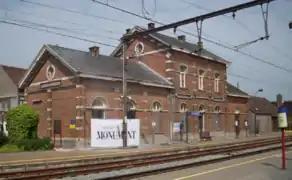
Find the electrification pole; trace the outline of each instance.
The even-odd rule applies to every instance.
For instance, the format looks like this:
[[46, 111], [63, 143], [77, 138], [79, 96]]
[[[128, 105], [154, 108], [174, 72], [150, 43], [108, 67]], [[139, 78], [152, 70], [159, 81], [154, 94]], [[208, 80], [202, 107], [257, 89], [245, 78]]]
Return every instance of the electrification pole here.
[[122, 75], [123, 91], [123, 122], [122, 129], [123, 127], [122, 133], [123, 143], [123, 147], [127, 147], [127, 112], [128, 108], [127, 107], [128, 103], [127, 90], [127, 83], [126, 79], [127, 67], [127, 62], [128, 64], [126, 57], [127, 46], [127, 42], [125, 41], [123, 41], [123, 71]]

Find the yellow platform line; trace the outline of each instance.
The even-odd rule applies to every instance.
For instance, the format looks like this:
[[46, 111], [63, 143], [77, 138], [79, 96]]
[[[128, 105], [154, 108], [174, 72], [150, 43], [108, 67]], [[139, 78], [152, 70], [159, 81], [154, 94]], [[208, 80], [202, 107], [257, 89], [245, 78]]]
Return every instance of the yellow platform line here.
[[[224, 170], [233, 168], [244, 165], [254, 163], [258, 161], [261, 161], [267, 159], [273, 158], [278, 156], [282, 154], [275, 154], [273, 155], [267, 156], [251, 160], [240, 163], [234, 164], [227, 166], [222, 167], [215, 169], [213, 169], [198, 173], [174, 179], [172, 180], [184, 180], [200, 176], [216, 172]], [[292, 151], [288, 151], [286, 152], [287, 154], [292, 152]]]

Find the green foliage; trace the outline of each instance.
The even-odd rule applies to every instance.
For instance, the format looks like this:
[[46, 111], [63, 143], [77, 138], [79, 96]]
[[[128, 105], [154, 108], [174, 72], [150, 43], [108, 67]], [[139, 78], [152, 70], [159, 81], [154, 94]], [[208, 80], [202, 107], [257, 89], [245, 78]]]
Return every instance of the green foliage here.
[[18, 148], [22, 149], [26, 151], [30, 151], [43, 150], [49, 150], [53, 149], [53, 144], [49, 138], [36, 138], [34, 139], [24, 139], [18, 142], [17, 144]]
[[0, 147], [1, 147], [8, 143], [8, 141], [9, 141], [7, 136], [0, 132]]
[[33, 139], [37, 138], [37, 134], [38, 118], [38, 113], [33, 109], [28, 106], [28, 105], [25, 104], [11, 109], [7, 112], [7, 127], [9, 140], [13, 143], [15, 143], [25, 139]]
[[7, 144], [5, 145], [0, 148], [0, 152], [14, 152], [23, 151], [23, 149], [19, 148], [17, 145]]

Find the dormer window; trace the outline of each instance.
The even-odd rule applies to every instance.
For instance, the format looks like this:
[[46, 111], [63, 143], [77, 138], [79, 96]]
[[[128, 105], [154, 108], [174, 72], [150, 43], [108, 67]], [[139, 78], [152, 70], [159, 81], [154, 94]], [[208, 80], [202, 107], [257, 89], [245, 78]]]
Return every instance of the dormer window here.
[[186, 65], [180, 65], [180, 88], [185, 88], [186, 86], [186, 81], [187, 67]]
[[198, 89], [200, 90], [204, 90], [204, 74], [205, 74], [204, 70], [200, 69], [198, 75], [199, 73], [198, 78]]
[[136, 44], [135, 47], [135, 53], [138, 55], [142, 53], [143, 53], [144, 49], [144, 47], [143, 43], [140, 42]]
[[215, 92], [219, 92], [219, 91], [220, 87], [219, 89], [220, 85], [219, 87], [220, 78], [220, 74], [219, 73], [215, 73], [214, 80], [214, 90]]

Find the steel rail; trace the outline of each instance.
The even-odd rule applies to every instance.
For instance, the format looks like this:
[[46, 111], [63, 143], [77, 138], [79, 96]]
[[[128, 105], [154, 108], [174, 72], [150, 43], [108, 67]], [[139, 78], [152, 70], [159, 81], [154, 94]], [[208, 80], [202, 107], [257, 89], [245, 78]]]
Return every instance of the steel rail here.
[[[42, 179], [59, 178], [69, 176], [73, 176], [94, 173], [104, 172], [116, 170], [125, 169], [133, 167], [138, 167], [157, 164], [193, 158], [217, 154], [222, 154], [222, 153], [226, 154], [238, 151], [271, 145], [280, 143], [280, 140], [272, 140], [270, 141], [260, 142], [254, 143], [256, 142], [251, 142], [243, 146], [241, 145], [236, 145], [222, 148], [215, 148], [204, 150], [195, 150], [183, 152], [176, 154], [166, 154], [161, 156], [149, 158], [150, 157], [143, 157], [136, 159], [131, 159], [127, 160], [106, 162], [94, 164], [82, 165], [72, 166], [66, 167], [45, 169], [39, 170], [26, 171], [17, 173], [18, 172], [9, 173], [5, 173], [0, 177], [6, 176], [6, 180], [14, 180], [21, 179], [25, 180], [38, 179]], [[287, 141], [292, 143], [292, 138], [288, 138]]]

